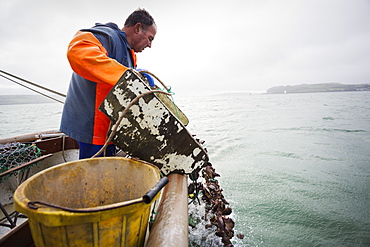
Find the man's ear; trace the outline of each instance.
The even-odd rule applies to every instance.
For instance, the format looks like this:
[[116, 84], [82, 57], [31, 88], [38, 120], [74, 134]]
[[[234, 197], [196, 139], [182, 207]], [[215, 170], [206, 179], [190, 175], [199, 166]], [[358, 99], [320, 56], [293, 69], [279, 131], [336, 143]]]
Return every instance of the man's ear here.
[[140, 23], [136, 23], [134, 26], [134, 31], [136, 34], [140, 33], [142, 28], [142, 24]]

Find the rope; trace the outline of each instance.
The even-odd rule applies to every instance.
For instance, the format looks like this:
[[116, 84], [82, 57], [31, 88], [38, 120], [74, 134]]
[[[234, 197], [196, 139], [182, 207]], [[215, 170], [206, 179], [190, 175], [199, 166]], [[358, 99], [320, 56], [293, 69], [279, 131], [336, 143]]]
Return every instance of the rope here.
[[[5, 76], [0, 74], [0, 76], [13, 82], [30, 90], [40, 94], [46, 97], [61, 103], [63, 104], [65, 103], [57, 99], [43, 93], [41, 93], [41, 92], [31, 88], [27, 86], [13, 80]], [[0, 71], [2, 72], [1, 69]]]
[[[2, 70], [0, 70], [0, 72], [7, 75], [15, 78], [19, 80], [23, 81], [32, 85], [40, 88], [49, 92], [51, 92], [60, 96], [65, 97], [67, 96], [63, 94], [53, 90], [47, 88], [34, 83], [24, 79], [11, 74]], [[3, 77], [7, 79], [9, 79], [4, 76]], [[20, 85], [24, 86], [21, 84], [20, 84]]]
[[117, 121], [112, 127], [112, 131], [102, 148], [94, 155], [90, 158], [94, 158], [101, 154], [104, 150], [105, 151], [108, 145], [112, 140], [124, 116], [126, 115], [130, 108], [132, 106], [141, 98], [149, 94], [154, 93], [162, 93], [167, 95], [171, 95], [172, 94], [159, 90], [152, 90], [154, 91], [149, 91], [141, 94], [135, 97], [127, 106], [124, 110], [121, 115]]
[[152, 73], [148, 71], [143, 70], [143, 71], [138, 72], [141, 74], [144, 73], [148, 74], [152, 76], [161, 83], [164, 88], [165, 88], [167, 92], [170, 92], [170, 88], [169, 90], [166, 85], [155, 75]]

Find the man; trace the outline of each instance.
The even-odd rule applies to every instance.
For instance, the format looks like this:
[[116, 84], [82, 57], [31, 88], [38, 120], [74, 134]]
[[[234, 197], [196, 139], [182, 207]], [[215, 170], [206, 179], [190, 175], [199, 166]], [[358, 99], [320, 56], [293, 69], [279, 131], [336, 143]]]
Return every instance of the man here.
[[[60, 130], [64, 133], [78, 141], [80, 148], [80, 159], [89, 158], [95, 154], [105, 143], [110, 121], [103, 113], [98, 110], [101, 103], [114, 85], [128, 68], [136, 68], [136, 57], [135, 52], [141, 52], [147, 47], [151, 47], [154, 38], [156, 34], [157, 28], [153, 18], [145, 9], [138, 9], [131, 14], [125, 22], [124, 27], [120, 30], [115, 23], [99, 24], [89, 29], [83, 29], [76, 33], [69, 45], [67, 55], [71, 67], [74, 71], [70, 83], [62, 115]], [[106, 150], [106, 156], [114, 156], [116, 148], [112, 143]]]

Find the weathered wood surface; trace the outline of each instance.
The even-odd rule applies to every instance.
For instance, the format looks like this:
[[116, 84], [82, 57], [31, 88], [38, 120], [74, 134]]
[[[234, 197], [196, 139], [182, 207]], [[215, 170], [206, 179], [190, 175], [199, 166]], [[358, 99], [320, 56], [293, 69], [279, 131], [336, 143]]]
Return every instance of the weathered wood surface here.
[[[208, 160], [208, 155], [202, 146], [196, 141], [183, 124], [166, 106], [153, 92], [139, 99], [137, 103], [132, 106], [119, 125], [116, 133], [113, 139], [113, 143], [133, 157], [136, 157], [153, 164], [159, 167], [162, 173], [166, 175], [172, 172], [190, 174], [196, 169], [204, 166]], [[131, 70], [127, 70], [108, 95], [101, 105], [100, 110], [109, 117], [114, 124], [116, 123], [124, 109], [128, 106], [130, 102], [140, 94], [150, 91], [150, 89], [139, 76]]]

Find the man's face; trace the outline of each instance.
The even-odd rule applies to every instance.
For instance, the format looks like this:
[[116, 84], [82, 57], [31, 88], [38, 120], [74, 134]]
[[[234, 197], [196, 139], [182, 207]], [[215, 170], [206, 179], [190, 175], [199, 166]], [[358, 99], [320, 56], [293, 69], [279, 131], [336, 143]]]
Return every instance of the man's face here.
[[134, 49], [135, 52], [139, 52], [143, 51], [146, 47], [151, 47], [153, 41], [156, 34], [157, 29], [155, 24], [153, 24], [153, 25], [149, 27], [144, 31], [142, 27], [140, 27], [140, 29], [138, 33], [136, 34], [135, 41], [131, 48]]

